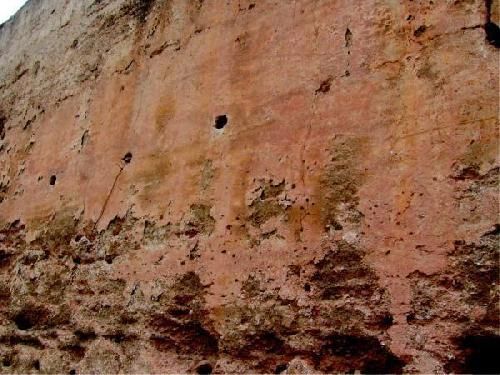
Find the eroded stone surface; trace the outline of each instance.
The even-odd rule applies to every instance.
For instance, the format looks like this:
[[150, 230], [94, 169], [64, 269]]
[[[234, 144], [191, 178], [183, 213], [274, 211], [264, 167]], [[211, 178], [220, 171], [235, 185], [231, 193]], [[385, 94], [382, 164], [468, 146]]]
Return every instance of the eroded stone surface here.
[[299, 0], [295, 1], [143, 0], [29, 1], [0, 31], [0, 373], [176, 373], [247, 372], [272, 373], [365, 372], [370, 373], [499, 372], [494, 349], [499, 342], [498, 233], [498, 1], [395, 1]]

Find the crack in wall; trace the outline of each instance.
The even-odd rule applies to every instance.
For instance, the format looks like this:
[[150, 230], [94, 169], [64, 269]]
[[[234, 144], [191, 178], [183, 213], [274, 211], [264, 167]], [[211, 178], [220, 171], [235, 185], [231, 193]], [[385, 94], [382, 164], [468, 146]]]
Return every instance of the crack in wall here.
[[98, 217], [94, 225], [94, 230], [96, 229], [99, 222], [104, 214], [109, 201], [113, 193], [117, 183], [118, 179], [123, 171], [125, 167], [125, 165], [121, 165], [119, 171], [115, 177], [111, 188], [108, 194], [107, 195], [102, 208]]

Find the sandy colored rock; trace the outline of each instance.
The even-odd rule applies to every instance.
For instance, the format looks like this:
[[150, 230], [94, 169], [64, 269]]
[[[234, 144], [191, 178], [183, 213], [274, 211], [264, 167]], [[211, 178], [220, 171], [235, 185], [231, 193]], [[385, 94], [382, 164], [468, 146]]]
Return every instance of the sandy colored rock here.
[[0, 27], [0, 373], [385, 373], [500, 372], [495, 350], [499, 345], [498, 114], [498, 1], [468, 0], [455, 1], [237, 0], [31, 0], [12, 18]]

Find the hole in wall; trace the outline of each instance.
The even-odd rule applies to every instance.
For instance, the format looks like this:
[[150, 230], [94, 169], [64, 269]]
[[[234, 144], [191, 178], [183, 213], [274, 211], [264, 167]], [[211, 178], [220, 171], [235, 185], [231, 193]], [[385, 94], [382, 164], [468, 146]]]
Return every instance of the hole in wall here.
[[56, 182], [56, 177], [57, 176], [54, 175], [50, 176], [49, 184], [52, 186], [54, 186]]
[[486, 41], [493, 46], [500, 49], [500, 29], [497, 24], [491, 21], [491, 8], [493, 5], [493, 0], [485, 0], [486, 8], [486, 21], [484, 25], [484, 31], [486, 34]]
[[225, 115], [220, 115], [215, 118], [214, 128], [219, 130], [224, 128], [227, 124], [228, 123], [228, 119], [227, 115], [223, 114]]
[[345, 47], [347, 48], [351, 47], [352, 43], [353, 34], [349, 28], [347, 28], [345, 32]]
[[394, 319], [392, 315], [390, 314], [384, 314], [384, 315], [380, 317], [379, 322], [378, 322], [380, 327], [384, 329], [388, 329], [390, 327], [394, 324]]
[[7, 121], [7, 120], [4, 114], [0, 111], [0, 140], [3, 140], [5, 137], [5, 124]]
[[288, 365], [286, 364], [278, 364], [275, 369], [274, 373], [276, 374], [280, 374], [284, 372], [288, 367]]
[[500, 344], [500, 336], [492, 334], [483, 333], [481, 334], [467, 334], [458, 338], [456, 341], [461, 352], [458, 356], [445, 366], [445, 372], [481, 374], [496, 374], [500, 373], [500, 365], [497, 352]]
[[132, 158], [132, 154], [131, 152], [127, 152], [122, 159], [126, 164], [129, 164], [131, 162]]
[[493, 23], [491, 19], [493, 0], [485, 0], [486, 10], [486, 20], [484, 28], [486, 35], [486, 41], [490, 44], [497, 48], [500, 48], [500, 29], [497, 24]]
[[87, 130], [85, 130], [81, 137], [80, 142], [81, 147], [84, 147], [86, 144], [88, 140], [89, 136], [89, 131]]
[[213, 370], [212, 365], [209, 363], [205, 363], [202, 363], [197, 366], [196, 371], [197, 374], [211, 374]]
[[427, 29], [428, 28], [424, 25], [419, 26], [414, 32], [414, 36], [416, 37], [419, 37], [424, 34]]
[[23, 312], [21, 312], [15, 316], [13, 320], [17, 328], [21, 330], [27, 330], [31, 329], [34, 325], [34, 321], [33, 320], [35, 317], [31, 314]]
[[491, 22], [487, 22], [485, 25], [486, 38], [489, 44], [490, 44], [497, 48], [500, 48], [500, 29], [495, 23]]
[[5, 367], [9, 367], [13, 364], [12, 363], [10, 358], [4, 358], [2, 362], [2, 365]]
[[328, 77], [328, 78], [321, 82], [319, 87], [315, 92], [316, 94], [320, 94], [320, 93], [324, 94], [329, 92], [331, 88], [332, 77]]

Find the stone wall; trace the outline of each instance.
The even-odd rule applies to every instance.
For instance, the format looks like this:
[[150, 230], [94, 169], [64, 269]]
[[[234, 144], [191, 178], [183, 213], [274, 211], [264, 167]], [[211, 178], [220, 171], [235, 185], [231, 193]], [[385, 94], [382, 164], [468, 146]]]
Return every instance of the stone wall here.
[[494, 348], [499, 346], [498, 99], [498, 0], [415, 1], [407, 0], [30, 0], [12, 19], [0, 26], [0, 373], [65, 373], [256, 372], [260, 373], [351, 372], [500, 372]]

